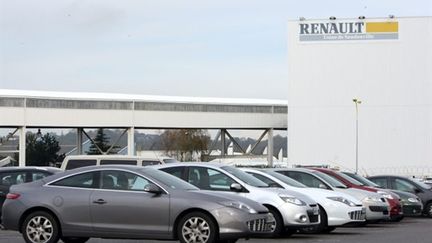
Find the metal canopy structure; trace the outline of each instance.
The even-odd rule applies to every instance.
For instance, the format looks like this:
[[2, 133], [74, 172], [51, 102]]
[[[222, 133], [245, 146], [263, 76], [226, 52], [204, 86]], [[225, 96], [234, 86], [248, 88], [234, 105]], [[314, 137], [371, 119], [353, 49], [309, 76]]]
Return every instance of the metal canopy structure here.
[[[134, 129], [220, 129], [224, 135], [227, 129], [235, 129], [266, 130], [269, 145], [273, 145], [273, 130], [287, 130], [287, 101], [279, 100], [237, 99], [152, 96], [98, 93], [48, 92], [36, 91], [0, 90], [0, 127], [16, 129], [14, 133], [18, 133], [20, 138], [19, 145], [19, 166], [25, 166], [25, 136], [27, 128], [77, 128], [77, 150], [82, 153], [82, 136], [85, 128], [123, 128], [128, 137], [128, 155], [134, 155]], [[272, 164], [273, 157], [272, 146], [269, 146], [268, 155], [269, 164]], [[223, 144], [226, 139], [222, 139]]]

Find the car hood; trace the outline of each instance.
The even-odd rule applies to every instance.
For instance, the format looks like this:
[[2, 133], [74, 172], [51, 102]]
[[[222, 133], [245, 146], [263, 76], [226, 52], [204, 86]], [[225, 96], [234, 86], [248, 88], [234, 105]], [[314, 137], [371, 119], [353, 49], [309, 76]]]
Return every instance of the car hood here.
[[377, 193], [371, 192], [364, 190], [352, 188], [336, 188], [337, 191], [340, 192], [348, 194], [354, 197], [360, 201], [367, 197], [377, 197], [381, 198], [382, 197], [381, 195]]
[[256, 189], [252, 192], [250, 193], [260, 193], [260, 191], [261, 191], [269, 193], [273, 193], [277, 195], [278, 197], [281, 193], [282, 194], [289, 196], [295, 197], [303, 201], [307, 204], [309, 205], [312, 204], [317, 204], [317, 201], [312, 198], [306, 194], [301, 192], [291, 190], [287, 189], [279, 188], [254, 188]]
[[218, 203], [230, 201], [238, 201], [243, 203], [251, 207], [255, 210], [260, 213], [263, 213], [268, 212], [268, 209], [259, 203], [250, 199], [233, 194], [225, 193], [227, 192], [222, 192], [203, 190], [196, 190], [194, 191], [187, 191], [190, 193], [197, 195], [199, 198], [207, 200]]
[[314, 199], [318, 200], [317, 197], [326, 198], [326, 199], [329, 197], [342, 197], [351, 201], [357, 205], [361, 205], [362, 204], [361, 200], [360, 200], [353, 196], [347, 193], [336, 191], [332, 191], [324, 189], [314, 188], [301, 188], [302, 192], [304, 190], [303, 194], [304, 193], [308, 195]]

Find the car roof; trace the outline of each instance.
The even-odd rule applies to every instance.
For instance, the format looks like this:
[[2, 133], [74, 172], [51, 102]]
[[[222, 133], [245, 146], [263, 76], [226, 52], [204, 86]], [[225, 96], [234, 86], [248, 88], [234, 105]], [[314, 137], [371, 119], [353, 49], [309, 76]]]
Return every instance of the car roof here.
[[64, 177], [69, 175], [78, 174], [82, 172], [100, 170], [107, 170], [111, 169], [116, 170], [116, 169], [123, 170], [127, 170], [137, 172], [148, 170], [150, 169], [149, 166], [144, 167], [132, 165], [96, 165], [94, 166], [86, 166], [64, 171], [63, 173], [58, 173], [51, 176], [50, 177], [50, 181], [56, 180], [57, 178]]
[[373, 176], [369, 176], [366, 178], [371, 178], [384, 177], [388, 177], [399, 178], [410, 179], [408, 178], [403, 176], [395, 175], [375, 175]]
[[58, 172], [62, 172], [62, 170], [56, 167], [50, 167], [42, 166], [44, 167], [32, 166], [26, 166], [24, 167], [2, 167], [0, 168], [0, 172], [7, 172], [24, 171], [28, 171], [32, 170], [39, 171], [53, 172], [54, 173]]
[[310, 169], [304, 168], [265, 168], [265, 170], [280, 171], [295, 171], [304, 172], [310, 173], [314, 172]]
[[226, 166], [232, 166], [230, 165], [225, 164], [221, 163], [207, 162], [175, 162], [177, 163], [173, 163], [156, 165], [147, 166], [147, 167], [160, 168], [166, 168], [180, 166], [204, 166], [209, 167], [218, 168]]

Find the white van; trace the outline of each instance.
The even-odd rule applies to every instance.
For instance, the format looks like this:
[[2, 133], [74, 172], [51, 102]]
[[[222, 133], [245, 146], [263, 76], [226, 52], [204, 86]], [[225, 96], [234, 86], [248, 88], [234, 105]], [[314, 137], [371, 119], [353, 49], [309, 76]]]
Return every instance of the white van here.
[[87, 166], [100, 165], [110, 165], [117, 164], [130, 165], [143, 166], [161, 164], [177, 162], [176, 160], [169, 158], [145, 158], [137, 156], [115, 155], [74, 155], [72, 156], [67, 156], [63, 161], [60, 168], [63, 170], [68, 170]]

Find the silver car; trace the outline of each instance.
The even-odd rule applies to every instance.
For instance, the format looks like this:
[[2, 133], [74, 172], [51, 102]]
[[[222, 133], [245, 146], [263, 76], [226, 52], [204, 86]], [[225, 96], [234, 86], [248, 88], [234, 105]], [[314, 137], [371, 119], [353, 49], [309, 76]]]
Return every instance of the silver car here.
[[[344, 193], [316, 188], [310, 188], [286, 176], [271, 170], [261, 170], [249, 168], [240, 168], [244, 171], [266, 183], [276, 187], [281, 187], [286, 189], [303, 193], [308, 195], [318, 202], [320, 209], [320, 217], [321, 221], [320, 225], [314, 231], [327, 232], [332, 232], [337, 226], [348, 225], [354, 225], [363, 223], [364, 221], [366, 209], [362, 206], [362, 202], [351, 196]], [[359, 217], [354, 217], [356, 215]]]
[[[294, 179], [307, 186], [312, 187], [336, 191], [345, 193], [352, 196], [362, 202], [363, 205], [366, 209], [366, 213], [365, 217], [366, 221], [377, 221], [382, 220], [389, 219], [390, 215], [390, 206], [382, 195], [376, 193], [358, 189], [352, 188], [348, 188], [343, 184], [337, 180], [324, 173], [314, 170], [307, 169], [301, 168], [292, 169], [280, 168], [272, 169], [272, 170]], [[356, 217], [360, 215], [355, 215]]]
[[85, 167], [54, 175], [35, 182], [12, 187], [3, 208], [3, 224], [6, 229], [20, 231], [27, 243], [52, 243], [61, 239], [65, 242], [86, 242], [90, 237], [105, 238], [152, 239], [178, 239], [182, 242], [217, 242], [223, 240], [234, 241], [239, 238], [252, 236], [250, 234], [268, 233], [274, 219], [265, 207], [253, 201], [242, 198], [205, 192], [173, 176], [158, 170], [133, 166], [111, 165], [113, 166], [97, 166]]
[[203, 190], [207, 190], [224, 192], [228, 195], [238, 195], [258, 202], [267, 207], [275, 219], [275, 224], [272, 230], [272, 235], [276, 236], [282, 233], [289, 234], [294, 233], [297, 229], [320, 224], [319, 209], [317, 202], [304, 194], [279, 188], [272, 188], [267, 184], [248, 174], [234, 167], [218, 163], [187, 163], [183, 162], [164, 165], [157, 165], [156, 167], [166, 172], [179, 177]]

